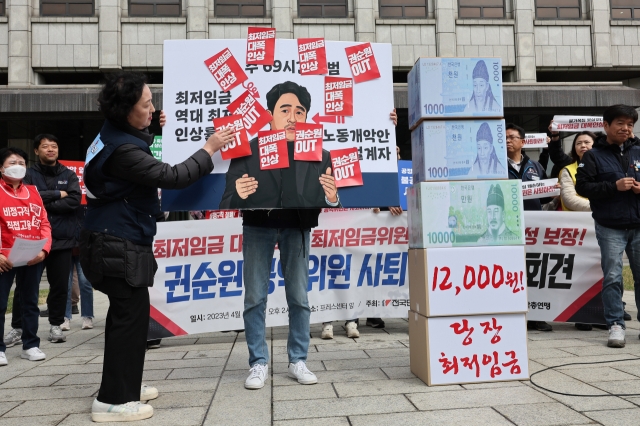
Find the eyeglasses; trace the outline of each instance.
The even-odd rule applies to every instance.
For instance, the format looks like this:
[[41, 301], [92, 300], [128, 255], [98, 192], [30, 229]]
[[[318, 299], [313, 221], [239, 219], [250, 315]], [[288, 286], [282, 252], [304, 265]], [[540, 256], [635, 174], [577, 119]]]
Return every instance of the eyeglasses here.
[[514, 140], [523, 139], [517, 136], [507, 136], [506, 139], [507, 141], [512, 140]]

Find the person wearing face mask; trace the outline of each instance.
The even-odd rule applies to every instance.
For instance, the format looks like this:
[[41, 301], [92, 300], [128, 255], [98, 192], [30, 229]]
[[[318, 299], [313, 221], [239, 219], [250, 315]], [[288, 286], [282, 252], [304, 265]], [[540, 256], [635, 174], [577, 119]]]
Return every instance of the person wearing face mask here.
[[[2, 176], [0, 183], [0, 324], [3, 331], [8, 298], [15, 277], [16, 289], [22, 295], [22, 339], [23, 349], [21, 358], [33, 361], [45, 360], [45, 355], [39, 348], [40, 340], [37, 335], [39, 314], [38, 301], [40, 278], [42, 271], [42, 262], [51, 251], [51, 230], [44, 204], [35, 186], [23, 184], [26, 171], [27, 154], [20, 148], [0, 148], [0, 172]], [[16, 238], [31, 240], [47, 240], [41, 252], [24, 266], [14, 266], [8, 259]], [[0, 366], [7, 365], [6, 346], [3, 340], [0, 344]]]
[[88, 206], [80, 239], [80, 260], [83, 271], [93, 287], [108, 296], [110, 304], [106, 319], [104, 361], [100, 389], [92, 407], [92, 420], [98, 422], [142, 420], [153, 416], [153, 408], [144, 402], [158, 397], [158, 390], [142, 383], [150, 307], [148, 287], [152, 286], [157, 265], [153, 255], [152, 244], [156, 231], [156, 220], [161, 215], [157, 188], [183, 189], [213, 171], [212, 155], [233, 139], [231, 130], [216, 132], [206, 142], [204, 146], [183, 162], [174, 166], [156, 160], [149, 149], [154, 137], [148, 130], [155, 109], [152, 103], [152, 95], [143, 74], [119, 72], [110, 76], [99, 94], [98, 103], [106, 120], [99, 134], [87, 151], [84, 174]]

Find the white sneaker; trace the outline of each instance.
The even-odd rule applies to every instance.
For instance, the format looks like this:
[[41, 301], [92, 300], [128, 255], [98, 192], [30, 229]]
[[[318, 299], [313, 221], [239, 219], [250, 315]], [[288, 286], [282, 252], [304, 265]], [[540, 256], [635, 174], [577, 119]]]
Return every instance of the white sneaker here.
[[93, 325], [92, 318], [90, 317], [83, 317], [82, 329], [84, 330], [87, 329], [93, 329]]
[[143, 383], [141, 386], [140, 401], [147, 401], [152, 400], [158, 397], [158, 390], [154, 387], [147, 385]]
[[357, 328], [357, 323], [353, 321], [346, 323], [347, 338], [357, 338], [360, 336], [359, 332]]
[[22, 330], [20, 329], [11, 329], [4, 337], [4, 341], [6, 348], [12, 347], [19, 343], [22, 343], [21, 337], [22, 335]]
[[38, 347], [34, 347], [27, 350], [23, 350], [21, 354], [21, 358], [23, 359], [27, 359], [30, 361], [38, 361], [43, 360], [47, 357], [46, 356]]
[[317, 384], [317, 379], [316, 375], [309, 371], [304, 361], [299, 361], [296, 363], [289, 363], [288, 372], [288, 376], [297, 380], [299, 383], [307, 385], [310, 384]]
[[255, 364], [251, 367], [249, 376], [245, 382], [245, 389], [259, 389], [263, 387], [268, 377], [268, 365], [259, 364]]
[[608, 347], [617, 348], [621, 348], [625, 347], [626, 342], [625, 337], [625, 330], [621, 326], [615, 323], [609, 328], [609, 337], [607, 345]]
[[62, 330], [60, 326], [51, 326], [50, 328], [50, 332], [48, 338], [49, 341], [53, 343], [59, 343], [64, 342], [66, 341], [66, 337], [62, 332]]
[[142, 420], [147, 419], [153, 416], [153, 409], [151, 405], [146, 404], [136, 401], [129, 402], [124, 404], [114, 405], [102, 403], [95, 399], [92, 405], [92, 410], [91, 417], [94, 422], [121, 422]]
[[69, 331], [70, 329], [70, 319], [66, 318], [65, 318], [64, 322], [60, 325], [60, 329], [63, 331]]
[[331, 322], [326, 322], [328, 323], [323, 323], [323, 327], [321, 335], [322, 340], [323, 339], [333, 339], [333, 327]]
[[0, 366], [4, 366], [8, 365], [8, 362], [6, 357], [5, 352], [0, 352]]

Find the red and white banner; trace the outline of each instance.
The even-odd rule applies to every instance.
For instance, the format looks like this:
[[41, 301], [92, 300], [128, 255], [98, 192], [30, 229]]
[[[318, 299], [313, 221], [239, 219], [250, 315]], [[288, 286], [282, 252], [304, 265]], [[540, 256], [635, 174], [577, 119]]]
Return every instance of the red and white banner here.
[[242, 115], [245, 129], [249, 135], [254, 135], [268, 123], [270, 122], [272, 118], [270, 113], [259, 103], [251, 92], [248, 90], [242, 94], [228, 106], [228, 110], [235, 115]]
[[229, 91], [243, 82], [248, 78], [244, 71], [228, 48], [226, 48], [215, 55], [204, 61], [206, 66], [213, 76], [216, 81], [220, 86], [223, 91]]
[[240, 217], [240, 210], [211, 210], [206, 212], [206, 216], [205, 214], [206, 219], [225, 219], [236, 218]]
[[604, 324], [601, 294], [603, 274], [600, 263], [600, 251], [595, 235], [594, 222], [589, 212], [526, 211], [524, 216], [526, 227], [526, 255], [529, 311], [527, 320], [544, 321], [573, 322]]
[[326, 74], [328, 71], [324, 38], [297, 38], [298, 48], [299, 71], [301, 75], [317, 75]]
[[534, 134], [525, 134], [525, 138], [523, 144], [523, 148], [548, 148], [547, 137], [547, 133], [536, 133]]
[[294, 160], [311, 161], [322, 161], [323, 124], [316, 124], [296, 123], [295, 128], [296, 135], [295, 137]]
[[[320, 215], [319, 226], [311, 231], [310, 242], [308, 294], [312, 323], [366, 317], [407, 317], [409, 298], [407, 266], [407, 229], [406, 214], [392, 216], [388, 212], [374, 213], [371, 208], [366, 210], [324, 212]], [[151, 302], [151, 322], [149, 338], [240, 329], [244, 328], [242, 316], [244, 299], [242, 240], [242, 218], [209, 221], [184, 221], [159, 223], [153, 248], [158, 265], [154, 286], [149, 289]], [[271, 268], [265, 324], [270, 327], [288, 324], [288, 311], [279, 252], [276, 248]]]
[[234, 140], [220, 149], [222, 159], [227, 160], [251, 155], [251, 150], [245, 128], [243, 122], [243, 117], [240, 115], [233, 115], [225, 117], [217, 118], [213, 120], [213, 124], [216, 131], [221, 131], [230, 127], [234, 133]]
[[333, 174], [336, 183], [336, 187], [358, 186], [363, 185], [363, 181], [359, 158], [358, 149], [356, 148], [346, 148], [344, 149], [331, 150], [330, 152], [333, 169]]
[[604, 132], [603, 117], [558, 115], [553, 117], [552, 129], [553, 131], [578, 132], [588, 130], [594, 132]]
[[547, 179], [535, 181], [522, 182], [522, 189], [523, 199], [531, 199], [553, 197], [560, 195], [560, 189], [561, 188], [557, 187], [558, 179], [554, 178], [552, 179]]
[[275, 28], [253, 27], [248, 27], [247, 42], [246, 64], [267, 65], [274, 65], [275, 47]]
[[260, 169], [263, 170], [286, 168], [289, 166], [289, 162], [287, 146], [286, 134], [285, 130], [275, 130], [273, 131], [260, 131], [258, 134], [258, 141], [260, 160]]
[[349, 116], [353, 116], [353, 80], [350, 78], [343, 78], [326, 76], [324, 81], [325, 85], [325, 114], [330, 115]]
[[69, 169], [73, 171], [78, 177], [80, 186], [82, 193], [81, 202], [82, 206], [87, 204], [86, 197], [86, 187], [84, 183], [84, 169], [85, 161], [78, 161], [58, 160], [60, 164], [64, 165]]
[[360, 83], [375, 79], [380, 78], [380, 74], [372, 47], [370, 43], [365, 43], [345, 48], [345, 50], [349, 64], [355, 83]]

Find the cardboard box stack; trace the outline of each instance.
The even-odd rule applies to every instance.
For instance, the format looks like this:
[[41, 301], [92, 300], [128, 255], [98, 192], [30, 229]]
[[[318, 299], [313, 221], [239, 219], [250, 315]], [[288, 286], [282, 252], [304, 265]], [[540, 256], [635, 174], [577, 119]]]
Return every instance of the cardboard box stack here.
[[501, 60], [497, 58], [420, 58], [409, 74], [409, 122], [412, 133], [413, 186], [408, 190], [410, 300], [409, 322], [411, 371], [429, 385], [528, 379], [526, 319], [527, 305], [524, 226], [521, 181], [508, 179], [505, 128], [503, 110]]

